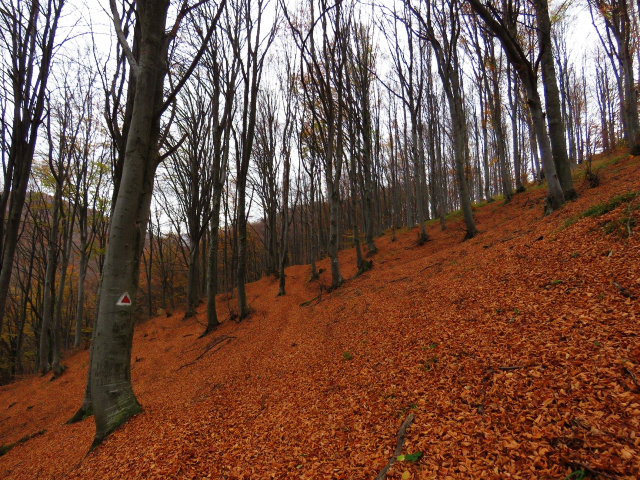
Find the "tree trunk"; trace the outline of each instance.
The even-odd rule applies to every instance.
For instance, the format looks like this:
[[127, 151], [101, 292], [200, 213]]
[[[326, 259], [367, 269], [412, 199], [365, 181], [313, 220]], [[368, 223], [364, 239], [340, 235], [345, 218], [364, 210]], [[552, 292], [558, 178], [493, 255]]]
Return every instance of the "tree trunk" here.
[[249, 308], [247, 300], [245, 285], [246, 281], [246, 270], [247, 254], [246, 250], [247, 244], [247, 227], [246, 210], [245, 191], [246, 175], [243, 182], [239, 177], [237, 184], [237, 195], [238, 199], [237, 210], [237, 284], [238, 318], [242, 321], [249, 313]]
[[200, 256], [199, 254], [200, 244], [199, 240], [190, 235], [190, 243], [189, 260], [187, 278], [187, 308], [184, 317], [184, 319], [190, 318], [196, 314], [196, 308], [199, 302], [200, 298], [199, 292], [200, 276], [199, 268], [200, 264]]
[[78, 289], [78, 294], [76, 314], [75, 325], [74, 348], [79, 348], [82, 336], [82, 326], [84, 314], [85, 294], [85, 285], [86, 273], [88, 265], [86, 246], [86, 240], [81, 243], [80, 251]]
[[57, 259], [59, 248], [58, 244], [59, 240], [59, 226], [61, 203], [61, 188], [56, 187], [53, 206], [53, 216], [51, 230], [47, 248], [47, 263], [45, 276], [43, 305], [41, 330], [39, 348], [39, 371], [41, 375], [46, 374], [51, 368], [49, 361], [50, 347], [53, 336], [51, 333], [52, 325], [55, 273], [57, 269]]
[[[140, 60], [138, 64], [138, 75], [130, 129], [127, 140], [124, 170], [109, 230], [109, 240], [106, 251], [100, 291], [99, 310], [94, 329], [93, 356], [90, 369], [90, 385], [96, 428], [93, 446], [99, 444], [116, 428], [141, 410], [132, 388], [130, 366], [136, 296], [138, 288], [140, 261], [146, 235], [146, 226], [149, 218], [154, 176], [157, 167], [160, 129], [159, 108], [162, 104], [164, 79], [166, 68], [165, 23], [169, 0], [144, 1], [138, 0], [138, 21], [141, 25]], [[129, 296], [129, 303], [123, 302], [124, 296]]]
[[61, 358], [62, 342], [61, 335], [62, 307], [64, 300], [64, 292], [66, 284], [66, 275], [71, 251], [77, 202], [75, 202], [73, 209], [67, 218], [66, 224], [64, 228], [62, 262], [54, 314], [54, 323], [52, 328], [53, 352], [52, 367], [54, 378], [62, 374], [64, 368], [61, 364]]
[[551, 22], [549, 16], [547, 0], [534, 0], [535, 5], [539, 46], [540, 50], [540, 60], [545, 97], [545, 101], [549, 135], [555, 168], [561, 185], [565, 200], [572, 200], [578, 197], [574, 188], [571, 173], [571, 167], [567, 153], [565, 137], [565, 130], [562, 116], [559, 92], [556, 77], [551, 38]]
[[288, 147], [284, 152], [282, 190], [282, 208], [281, 231], [280, 243], [281, 247], [279, 263], [279, 287], [278, 296], [285, 295], [285, 285], [286, 281], [284, 271], [288, 253], [289, 212], [288, 210], [289, 196], [290, 156]]
[[[14, 22], [13, 37], [6, 45], [12, 45], [13, 49], [9, 54], [17, 64], [25, 66], [11, 73], [11, 87], [15, 95], [14, 102], [11, 137], [3, 194], [0, 200], [0, 336], [1, 338], [6, 309], [7, 297], [9, 293], [23, 210], [37, 141], [37, 137], [44, 111], [50, 67], [56, 45], [55, 38], [64, 0], [50, 1], [46, 8], [35, 0], [26, 4], [29, 11], [24, 13], [24, 18], [30, 18], [29, 26], [22, 25], [17, 29], [18, 22]], [[9, 203], [7, 220], [5, 217], [7, 201]], [[26, 85], [33, 86], [33, 90], [27, 90]], [[38, 81], [26, 81], [27, 77]], [[17, 36], [18, 31], [25, 36]]]
[[[217, 186], [214, 192], [213, 206], [210, 226], [210, 230], [207, 281], [207, 326], [203, 335], [208, 333], [216, 328], [220, 324], [216, 310], [216, 298], [218, 287], [218, 251], [219, 239], [218, 241], [219, 220], [222, 188], [218, 189]], [[222, 181], [219, 185], [222, 186]]]
[[421, 245], [430, 239], [429, 238], [425, 226], [425, 219], [423, 198], [424, 194], [421, 171], [424, 163], [423, 132], [424, 127], [417, 114], [412, 114], [412, 149], [414, 164], [414, 175], [416, 186], [416, 200], [417, 220], [419, 228], [419, 236], [418, 243]]

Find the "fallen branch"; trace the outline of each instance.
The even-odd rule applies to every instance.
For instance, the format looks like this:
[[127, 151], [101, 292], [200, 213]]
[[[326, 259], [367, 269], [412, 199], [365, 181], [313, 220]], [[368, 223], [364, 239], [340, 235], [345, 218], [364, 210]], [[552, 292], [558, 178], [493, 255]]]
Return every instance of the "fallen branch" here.
[[407, 416], [407, 417], [402, 424], [398, 433], [397, 443], [395, 449], [394, 454], [390, 459], [386, 465], [375, 478], [375, 480], [385, 480], [388, 470], [397, 462], [397, 457], [401, 454], [403, 445], [404, 443], [407, 429], [410, 427], [414, 419], [414, 414], [412, 413]]
[[636, 376], [630, 369], [625, 367], [624, 370], [632, 379], [636, 386], [640, 386], [638, 383]]
[[26, 435], [17, 441], [11, 444], [5, 445], [0, 446], [0, 456], [4, 455], [13, 448], [18, 445], [24, 443], [33, 438], [37, 437], [46, 433], [46, 430], [41, 430], [33, 434]]
[[532, 364], [528, 365], [524, 365], [506, 366], [501, 366], [497, 367], [497, 371], [492, 368], [488, 368], [487, 373], [492, 374], [490, 373], [495, 373], [498, 371], [510, 371], [517, 370], [525, 368], [533, 368], [538, 366], [538, 364]]
[[201, 354], [192, 361], [179, 367], [178, 371], [188, 366], [195, 364], [199, 360], [214, 347], [222, 343], [238, 337], [233, 336], [223, 335], [223, 336], [212, 339]]
[[321, 294], [319, 294], [319, 295], [306, 302], [302, 302], [300, 305], [302, 307], [307, 306], [311, 306], [312, 303], [317, 300], [317, 302], [316, 304], [320, 302], [321, 300]]
[[615, 281], [611, 281], [615, 287], [620, 293], [620, 294], [626, 298], [632, 298], [632, 296], [628, 289], [625, 288]]
[[398, 260], [401, 258], [399, 257], [394, 257], [396, 258], [388, 259], [380, 262], [378, 263], [383, 264], [391, 261]]
[[400, 278], [390, 281], [392, 282], [389, 283], [393, 283], [404, 280], [410, 277], [406, 276], [405, 276]]
[[442, 264], [442, 262], [437, 262], [426, 266], [419, 271], [422, 272], [427, 269], [432, 267], [437, 266]]
[[568, 466], [575, 469], [581, 469], [587, 472], [592, 475], [596, 478], [602, 478], [614, 480], [618, 479], [619, 477], [591, 467], [587, 464], [580, 462], [572, 460], [564, 459], [563, 463]]
[[639, 393], [640, 391], [640, 386], [637, 379], [635, 374], [630, 369], [625, 367], [624, 369], [623, 369], [626, 374], [629, 375], [635, 385], [635, 389], [629, 389], [635, 393]]

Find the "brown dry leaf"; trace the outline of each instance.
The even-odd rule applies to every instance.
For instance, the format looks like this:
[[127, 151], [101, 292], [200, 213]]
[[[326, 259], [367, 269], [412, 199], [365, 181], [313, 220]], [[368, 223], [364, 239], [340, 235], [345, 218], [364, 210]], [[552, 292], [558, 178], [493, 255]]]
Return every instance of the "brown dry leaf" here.
[[[598, 188], [580, 191], [580, 198], [547, 217], [541, 216], [542, 190], [535, 189], [516, 195], [508, 205], [487, 205], [474, 211], [482, 235], [463, 243], [452, 219], [443, 233], [435, 223], [428, 226], [432, 241], [418, 248], [412, 231], [390, 244], [388, 234], [378, 239], [374, 268], [309, 306], [299, 305], [318, 296], [319, 283], [308, 283], [309, 266], [288, 267], [287, 296], [277, 297], [277, 280], [267, 277], [246, 287], [254, 315], [239, 324], [225, 321], [214, 335], [230, 337], [190, 366], [212, 339], [198, 339], [205, 312], [183, 323], [180, 312], [136, 326], [132, 373], [134, 390], [144, 409], [87, 456], [95, 428], [91, 418], [73, 426], [64, 424], [81, 403], [89, 352], [77, 352], [65, 359], [67, 370], [57, 381], [32, 376], [0, 389], [0, 446], [46, 429], [45, 433], [18, 445], [0, 458], [0, 479], [306, 478], [371, 479], [385, 466], [394, 449], [399, 424], [411, 411], [415, 416], [402, 453], [424, 452], [419, 462], [396, 464], [387, 478], [455, 479], [480, 478], [560, 479], [568, 476], [568, 459], [620, 478], [639, 480], [640, 465], [640, 399], [625, 368], [640, 378], [639, 304], [620, 295], [612, 279], [638, 297], [640, 273], [640, 233], [624, 239], [604, 234], [602, 222], [617, 218], [618, 210], [597, 218], [585, 218], [563, 230], [564, 221], [619, 193], [637, 190], [640, 183], [639, 159], [631, 156], [618, 162]], [[345, 279], [355, 274], [355, 254], [351, 248], [339, 254]], [[317, 265], [326, 270], [319, 281], [328, 284], [329, 275], [327, 258]], [[226, 302], [220, 301], [220, 317], [225, 319]]]

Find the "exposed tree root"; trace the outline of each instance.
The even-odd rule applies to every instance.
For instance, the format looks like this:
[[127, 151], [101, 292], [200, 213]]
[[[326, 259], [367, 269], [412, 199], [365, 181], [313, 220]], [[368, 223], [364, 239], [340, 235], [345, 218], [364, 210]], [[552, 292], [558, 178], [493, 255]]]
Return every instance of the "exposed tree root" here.
[[399, 430], [398, 435], [396, 446], [393, 456], [389, 460], [385, 467], [383, 468], [375, 478], [375, 480], [385, 480], [388, 470], [397, 462], [397, 457], [401, 454], [403, 445], [405, 441], [406, 433], [407, 430], [411, 425], [414, 419], [414, 414], [412, 413], [407, 416], [407, 417], [402, 424]]

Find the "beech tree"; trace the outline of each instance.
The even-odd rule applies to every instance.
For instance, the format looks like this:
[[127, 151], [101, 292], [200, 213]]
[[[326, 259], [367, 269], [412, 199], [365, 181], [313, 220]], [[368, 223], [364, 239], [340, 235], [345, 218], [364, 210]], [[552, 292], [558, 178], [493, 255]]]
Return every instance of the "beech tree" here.
[[[621, 116], [625, 140], [634, 155], [640, 155], [640, 125], [637, 106], [638, 96], [634, 75], [633, 42], [633, 29], [629, 6], [626, 0], [588, 0], [588, 4], [594, 26], [597, 32], [601, 43], [611, 63], [618, 86], [618, 92], [621, 109]], [[600, 18], [604, 24], [604, 31], [597, 23], [595, 18]]]
[[255, 136], [258, 94], [263, 73], [266, 55], [275, 37], [277, 21], [268, 29], [266, 35], [262, 34], [264, 10], [267, 2], [260, 0], [253, 2], [242, 0], [232, 4], [241, 21], [236, 24], [241, 28], [237, 31], [229, 31], [231, 42], [239, 63], [242, 88], [242, 104], [240, 116], [239, 140], [236, 164], [237, 214], [238, 247], [237, 256], [237, 284], [238, 316], [241, 320], [250, 313], [245, 290], [247, 262], [247, 226], [246, 187], [248, 172]]
[[[228, 169], [229, 159], [230, 140], [233, 112], [236, 107], [235, 95], [236, 91], [236, 83], [240, 67], [240, 63], [231, 46], [227, 36], [217, 30], [203, 57], [203, 67], [206, 71], [208, 80], [205, 84], [212, 99], [213, 135], [213, 156], [211, 164], [213, 186], [209, 227], [209, 247], [207, 269], [207, 326], [202, 335], [206, 335], [219, 325], [216, 309], [216, 295], [218, 291], [219, 229], [222, 194]], [[232, 21], [233, 17], [228, 14], [224, 16], [225, 28], [229, 30], [236, 27]]]
[[288, 48], [285, 52], [285, 68], [279, 79], [280, 88], [284, 102], [284, 124], [282, 129], [280, 145], [280, 153], [282, 157], [282, 177], [281, 188], [282, 192], [281, 209], [280, 254], [278, 268], [279, 284], [278, 295], [285, 295], [286, 289], [285, 267], [288, 259], [289, 245], [289, 235], [290, 223], [295, 217], [295, 209], [292, 216], [289, 211], [290, 193], [291, 159], [293, 147], [294, 136], [299, 125], [299, 99], [297, 88], [299, 84], [295, 71], [296, 58]]
[[0, 200], [0, 333], [1, 336], [9, 287], [11, 280], [21, 221], [39, 130], [43, 117], [47, 95], [47, 87], [55, 49], [58, 26], [65, 0], [51, 0], [43, 4], [38, 0], [4, 2], [0, 8], [0, 41], [7, 54], [2, 56], [2, 70], [9, 72], [8, 79], [10, 88], [3, 88], [3, 97], [9, 99], [13, 106], [10, 123], [2, 119], [3, 138], [10, 137], [7, 156], [3, 147], [3, 188]]
[[495, 9], [489, 9], [478, 0], [466, 0], [483, 21], [486, 26], [500, 41], [507, 57], [516, 70], [521, 80], [527, 96], [527, 101], [531, 114], [533, 127], [536, 135], [540, 151], [540, 155], [548, 187], [548, 193], [545, 203], [545, 212], [550, 212], [560, 207], [565, 201], [564, 193], [557, 174], [548, 134], [545, 126], [541, 100], [537, 88], [537, 73], [534, 69], [534, 65], [528, 57], [517, 36], [507, 28], [503, 19]]
[[465, 238], [472, 238], [478, 233], [473, 216], [468, 181], [465, 174], [466, 159], [468, 144], [468, 137], [463, 98], [463, 91], [461, 81], [461, 64], [458, 51], [458, 41], [461, 31], [460, 17], [461, 13], [461, 3], [457, 0], [444, 0], [437, 4], [431, 0], [426, 0], [424, 7], [421, 1], [417, 7], [408, 2], [408, 7], [419, 23], [417, 30], [419, 34], [429, 42], [434, 52], [439, 74], [448, 103], [452, 124], [451, 130], [453, 146], [456, 175], [460, 204], [466, 229]]
[[[138, 289], [140, 258], [145, 241], [155, 174], [160, 158], [161, 116], [188, 79], [203, 53], [204, 46], [197, 51], [191, 64], [165, 98], [164, 83], [169, 62], [168, 54], [181, 22], [192, 13], [194, 7], [183, 3], [170, 30], [165, 29], [169, 4], [169, 0], [139, 0], [136, 5], [136, 14], [140, 29], [140, 53], [137, 61], [122, 31], [115, 1], [111, 0], [114, 26], [118, 40], [126, 53], [127, 61], [136, 78], [136, 86], [130, 127], [126, 145], [123, 173], [111, 221], [99, 295], [99, 309], [95, 324], [90, 371], [91, 398], [96, 426], [94, 446], [103, 440], [116, 428], [141, 409], [131, 388], [130, 361], [133, 335], [135, 296]], [[216, 16], [210, 20], [204, 45], [209, 41], [224, 4], [222, 0]]]

